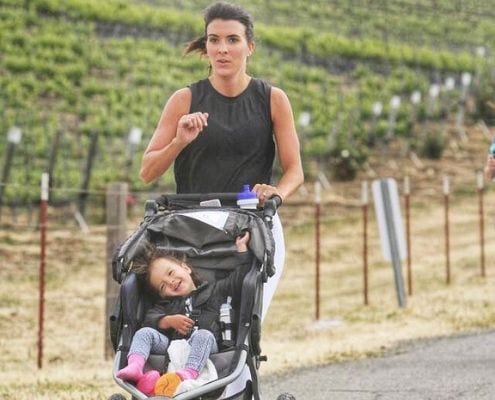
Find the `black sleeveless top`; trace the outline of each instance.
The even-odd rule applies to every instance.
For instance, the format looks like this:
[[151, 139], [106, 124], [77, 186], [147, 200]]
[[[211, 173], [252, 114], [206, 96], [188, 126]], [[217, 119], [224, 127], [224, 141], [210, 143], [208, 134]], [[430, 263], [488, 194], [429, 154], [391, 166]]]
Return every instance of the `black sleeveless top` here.
[[192, 98], [190, 112], [205, 112], [209, 113], [208, 124], [193, 142], [183, 149], [174, 162], [174, 172], [178, 193], [209, 193], [240, 192], [244, 183], [252, 186], [257, 183], [271, 183], [273, 162], [275, 153], [275, 145], [273, 140], [270, 103], [271, 86], [264, 81], [252, 78], [247, 88], [237, 97], [225, 97], [215, 90], [207, 78], [189, 86], [192, 93]]

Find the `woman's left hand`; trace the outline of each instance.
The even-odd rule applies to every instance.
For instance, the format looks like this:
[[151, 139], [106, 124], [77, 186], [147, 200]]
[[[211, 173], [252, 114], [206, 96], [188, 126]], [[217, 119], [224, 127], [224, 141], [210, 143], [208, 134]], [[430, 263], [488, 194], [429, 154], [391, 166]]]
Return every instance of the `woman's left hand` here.
[[273, 186], [266, 184], [257, 184], [253, 187], [252, 191], [255, 192], [261, 204], [262, 204], [267, 200], [276, 195], [282, 198], [282, 197], [275, 186]]

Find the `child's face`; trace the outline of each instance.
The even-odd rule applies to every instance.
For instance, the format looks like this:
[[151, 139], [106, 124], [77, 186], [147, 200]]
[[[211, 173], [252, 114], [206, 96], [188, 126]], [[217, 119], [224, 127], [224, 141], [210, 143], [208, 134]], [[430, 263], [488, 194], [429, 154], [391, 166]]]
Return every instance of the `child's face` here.
[[151, 286], [158, 292], [161, 297], [176, 297], [189, 295], [196, 287], [191, 276], [191, 270], [185, 263], [165, 258], [159, 258], [154, 260], [150, 266], [150, 272], [149, 277]]

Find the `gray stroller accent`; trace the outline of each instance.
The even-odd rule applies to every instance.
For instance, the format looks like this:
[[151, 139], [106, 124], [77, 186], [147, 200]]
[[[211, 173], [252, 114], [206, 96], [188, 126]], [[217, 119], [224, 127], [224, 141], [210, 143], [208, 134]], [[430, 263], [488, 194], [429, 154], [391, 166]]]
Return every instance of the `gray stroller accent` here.
[[[159, 199], [146, 201], [144, 219], [134, 233], [120, 245], [113, 258], [113, 277], [120, 285], [120, 292], [110, 324], [110, 333], [115, 352], [113, 368], [113, 377], [117, 384], [131, 394], [133, 400], [152, 399], [168, 399], [162, 396], [147, 397], [131, 383], [116, 377], [117, 371], [126, 366], [128, 351], [134, 334], [141, 326], [146, 310], [152, 305], [153, 299], [131, 270], [133, 257], [145, 246], [151, 243], [158, 247], [185, 255], [194, 269], [202, 278], [210, 281], [225, 278], [235, 268], [230, 260], [236, 250], [233, 239], [247, 229], [250, 233], [249, 250], [252, 254], [252, 266], [243, 281], [241, 293], [233, 299], [233, 316], [232, 326], [233, 338], [231, 346], [209, 356], [218, 374], [218, 379], [175, 396], [176, 400], [200, 399], [207, 400], [220, 399], [226, 386], [240, 376], [245, 366], [249, 367], [251, 378], [241, 392], [235, 394], [227, 399], [261, 399], [257, 374], [261, 361], [266, 361], [266, 357], [261, 354], [260, 344], [263, 285], [274, 273], [274, 242], [271, 230], [273, 217], [280, 202], [278, 196], [266, 201], [263, 207], [254, 210], [240, 209], [236, 203], [236, 194], [217, 194], [162, 195]], [[162, 373], [167, 372], [168, 355], [151, 354], [144, 369], [154, 369]], [[122, 395], [114, 394], [108, 400], [123, 399]]]

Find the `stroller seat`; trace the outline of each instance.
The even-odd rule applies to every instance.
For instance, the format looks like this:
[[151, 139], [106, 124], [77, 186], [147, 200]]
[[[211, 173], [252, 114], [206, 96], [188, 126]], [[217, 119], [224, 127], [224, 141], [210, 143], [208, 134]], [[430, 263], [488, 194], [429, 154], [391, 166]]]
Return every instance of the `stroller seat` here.
[[[152, 305], [152, 301], [146, 293], [142, 290], [141, 285], [134, 273], [130, 273], [123, 282], [120, 289], [120, 297], [122, 301], [122, 305], [124, 312], [128, 317], [126, 320], [129, 326], [129, 332], [136, 332], [141, 326], [146, 310]], [[231, 365], [234, 354], [234, 349], [228, 349], [217, 353], [210, 355], [210, 359], [213, 363], [218, 374], [219, 378], [227, 376], [230, 372]], [[162, 374], [167, 371], [168, 357], [166, 354], [155, 354], [151, 353], [146, 364], [146, 369], [153, 369], [158, 371]], [[125, 365], [125, 359], [127, 355], [127, 349], [122, 346], [122, 354], [126, 356], [121, 360], [123, 368]]]

